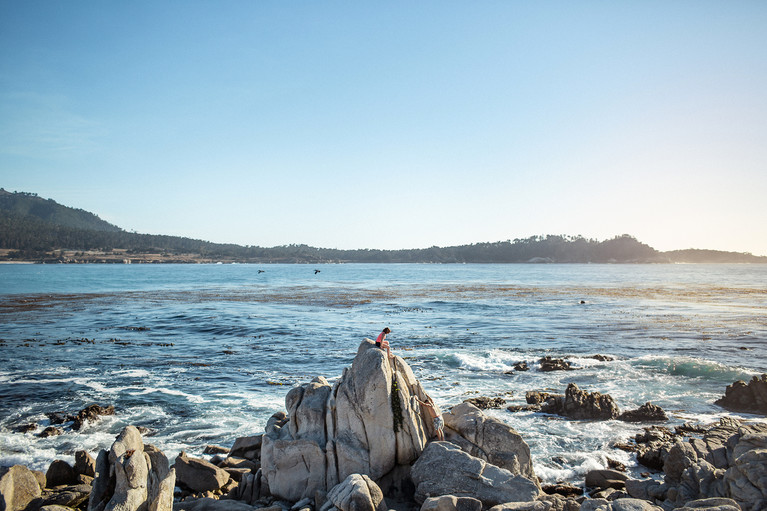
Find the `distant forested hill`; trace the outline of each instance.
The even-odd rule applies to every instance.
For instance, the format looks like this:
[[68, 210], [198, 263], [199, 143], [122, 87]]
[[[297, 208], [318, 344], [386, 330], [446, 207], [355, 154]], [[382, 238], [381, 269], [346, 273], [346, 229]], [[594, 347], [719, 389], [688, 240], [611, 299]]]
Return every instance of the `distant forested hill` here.
[[[109, 254], [120, 251], [111, 261], [160, 262], [228, 261], [260, 263], [319, 263], [336, 262], [399, 263], [668, 263], [681, 262], [714, 263], [732, 262], [767, 263], [767, 257], [758, 257], [747, 254], [693, 249], [673, 252], [660, 252], [626, 234], [602, 241], [575, 236], [550, 235], [495, 242], [447, 247], [431, 247], [426, 249], [374, 250], [363, 249], [351, 250], [326, 249], [294, 244], [268, 248], [215, 243], [183, 237], [141, 234], [125, 231], [88, 212], [63, 206], [50, 199], [41, 199], [35, 194], [10, 192], [0, 189], [0, 249], [4, 249], [0, 260], [80, 262], [98, 262], [106, 259], [93, 253]], [[76, 254], [65, 256], [65, 250]]]
[[35, 218], [51, 224], [72, 228], [98, 231], [117, 232], [123, 230], [103, 220], [93, 213], [61, 205], [51, 199], [44, 199], [32, 193], [17, 192], [13, 193], [0, 188], [0, 210], [10, 214], [15, 214], [18, 218], [29, 217]]

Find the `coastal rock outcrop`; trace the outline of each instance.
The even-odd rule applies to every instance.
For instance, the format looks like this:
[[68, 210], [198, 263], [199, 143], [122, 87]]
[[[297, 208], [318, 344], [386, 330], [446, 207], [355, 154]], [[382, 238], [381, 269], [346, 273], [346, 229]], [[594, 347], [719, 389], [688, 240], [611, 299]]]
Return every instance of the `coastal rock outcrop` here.
[[542, 403], [541, 412], [556, 414], [577, 420], [590, 419], [603, 420], [614, 419], [619, 416], [619, 409], [612, 397], [608, 394], [601, 394], [597, 392], [589, 392], [583, 391], [574, 383], [569, 383], [564, 396], [552, 396]]
[[286, 398], [287, 415], [274, 415], [268, 423], [262, 440], [261, 453], [262, 476], [271, 494], [289, 501], [298, 501], [306, 497], [313, 497], [317, 490], [327, 491], [352, 474], [363, 474], [378, 482], [398, 466], [407, 466], [417, 458], [434, 432], [431, 417], [414, 398], [426, 401], [428, 396], [405, 361], [399, 357], [389, 358], [367, 338], [361, 344], [351, 367], [346, 368], [340, 380], [332, 386], [322, 376], [290, 390]]
[[497, 409], [502, 407], [506, 404], [506, 400], [501, 397], [492, 397], [480, 396], [482, 397], [470, 398], [465, 400], [464, 402], [470, 403], [478, 408], [483, 409], [495, 408]]
[[536, 500], [541, 492], [537, 483], [527, 478], [491, 464], [479, 458], [473, 457], [452, 443], [446, 442], [431, 442], [413, 465], [411, 475], [415, 488], [415, 502], [423, 503], [426, 499], [443, 495], [451, 495], [459, 497], [472, 497], [480, 500], [485, 508], [511, 502], [528, 502]]
[[747, 384], [741, 379], [726, 387], [725, 396], [714, 402], [715, 404], [732, 411], [767, 415], [767, 374], [762, 374], [760, 377], [754, 376]]
[[621, 413], [617, 418], [622, 421], [629, 422], [642, 422], [667, 421], [668, 417], [662, 408], [649, 402], [647, 402], [635, 410], [631, 410]]
[[[430, 410], [419, 402], [427, 402], [429, 398], [407, 363], [400, 357], [388, 358], [386, 352], [375, 347], [367, 338], [361, 344], [351, 366], [345, 369], [341, 378], [332, 387], [323, 376], [291, 389], [286, 396], [287, 413], [278, 412], [269, 419], [261, 443], [261, 470], [257, 477], [246, 477], [243, 484], [251, 490], [235, 490], [235, 494], [244, 493], [251, 502], [254, 495], [269, 494], [292, 503], [327, 492], [353, 474], [367, 477], [381, 488], [384, 495], [412, 499], [415, 491], [412, 463], [423, 458], [424, 449], [435, 433]], [[517, 490], [523, 486], [531, 496], [541, 492], [532, 468], [529, 448], [519, 434], [503, 422], [486, 416], [474, 405], [464, 402], [445, 414], [445, 434], [452, 441], [451, 450], [477, 460], [484, 472], [495, 475], [501, 483], [513, 479]], [[433, 469], [448, 473], [456, 468], [448, 459], [437, 458], [430, 462]]]
[[173, 507], [173, 492], [175, 484], [175, 470], [169, 467], [168, 459], [161, 451], [148, 444], [144, 444], [138, 429], [133, 426], [126, 426], [119, 435], [109, 450], [101, 450], [96, 459], [96, 473], [88, 506], [88, 511], [171, 511]]
[[677, 437], [672, 437], [665, 442], [659, 439], [654, 440], [656, 455], [662, 459], [665, 476], [663, 483], [651, 480], [644, 481], [626, 480], [626, 490], [631, 496], [648, 500], [669, 509], [692, 507], [691, 502], [715, 498], [733, 499], [744, 511], [754, 511], [767, 509], [767, 423], [743, 423], [730, 418], [724, 418], [707, 430], [702, 438], [690, 438], [687, 442]]
[[570, 362], [563, 359], [555, 358], [550, 357], [552, 356], [547, 356], [539, 359], [540, 369], [541, 371], [546, 372], [562, 370], [573, 370], [572, 366]]

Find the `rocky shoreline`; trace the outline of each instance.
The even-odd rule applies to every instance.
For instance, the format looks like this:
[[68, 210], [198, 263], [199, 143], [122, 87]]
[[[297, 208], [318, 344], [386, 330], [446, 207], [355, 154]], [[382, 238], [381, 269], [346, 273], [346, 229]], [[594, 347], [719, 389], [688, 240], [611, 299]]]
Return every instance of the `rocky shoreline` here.
[[[182, 451], [172, 463], [161, 451], [143, 441], [141, 430], [126, 426], [109, 449], [100, 451], [95, 458], [83, 450], [75, 454], [75, 467], [56, 459], [44, 473], [19, 465], [0, 469], [0, 511], [255, 511], [385, 511], [392, 508], [401, 511], [607, 511], [678, 510], [757, 511], [767, 509], [767, 424], [724, 418], [714, 425], [684, 425], [673, 431], [663, 425], [665, 412], [651, 403], [622, 413], [610, 396], [582, 390], [572, 383], [561, 396], [532, 391], [527, 393], [528, 408], [577, 420], [618, 420], [659, 423], [642, 429], [632, 441], [613, 447], [636, 453], [637, 462], [648, 468], [642, 479], [631, 479], [619, 462], [612, 462], [609, 469], [588, 472], [582, 488], [566, 484], [542, 486], [534, 471], [530, 450], [522, 435], [503, 422], [484, 413], [481, 408], [502, 407], [502, 398], [474, 398], [443, 413], [445, 441], [437, 441], [428, 396], [403, 358], [390, 359], [369, 340], [364, 340], [352, 364], [332, 386], [323, 376], [291, 389], [285, 397], [285, 410], [271, 416], [263, 433], [237, 439], [232, 447], [208, 446], [204, 453], [208, 459], [190, 457]], [[767, 374], [748, 382], [735, 382], [717, 404], [734, 411], [764, 414], [767, 397]], [[94, 405], [79, 412], [56, 417], [73, 429], [115, 409]], [[548, 370], [570, 370], [565, 360], [541, 360]]]

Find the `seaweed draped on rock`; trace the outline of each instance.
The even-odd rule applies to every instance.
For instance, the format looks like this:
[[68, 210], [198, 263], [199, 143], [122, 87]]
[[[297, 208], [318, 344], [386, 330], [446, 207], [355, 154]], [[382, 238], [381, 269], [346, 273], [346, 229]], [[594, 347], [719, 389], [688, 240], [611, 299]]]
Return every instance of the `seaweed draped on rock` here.
[[[397, 467], [407, 467], [418, 458], [434, 431], [430, 415], [413, 397], [426, 401], [427, 395], [406, 362], [400, 356], [390, 360], [370, 339], [364, 339], [351, 366], [346, 368], [340, 380], [332, 386], [322, 377], [290, 390], [286, 397], [287, 417], [276, 413], [267, 424], [261, 452], [262, 474], [271, 494], [295, 502], [307, 497], [314, 497], [316, 490], [327, 491], [352, 474], [366, 474], [375, 482], [396, 471]], [[394, 428], [395, 412], [392, 408], [392, 391], [396, 392], [399, 403], [397, 413], [398, 428]]]

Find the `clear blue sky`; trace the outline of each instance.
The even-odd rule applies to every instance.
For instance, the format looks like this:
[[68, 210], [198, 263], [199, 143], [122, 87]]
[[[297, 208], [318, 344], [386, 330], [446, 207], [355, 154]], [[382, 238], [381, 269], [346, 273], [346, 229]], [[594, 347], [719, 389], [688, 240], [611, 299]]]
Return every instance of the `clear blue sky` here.
[[435, 2], [131, 1], [0, 1], [0, 186], [10, 191], [25, 191], [94, 212], [124, 229], [262, 246], [300, 243], [329, 248], [410, 248], [505, 240], [539, 234], [576, 234], [602, 239], [627, 232], [658, 249], [707, 248], [767, 254], [767, 2], [763, 1], [525, 1]]

